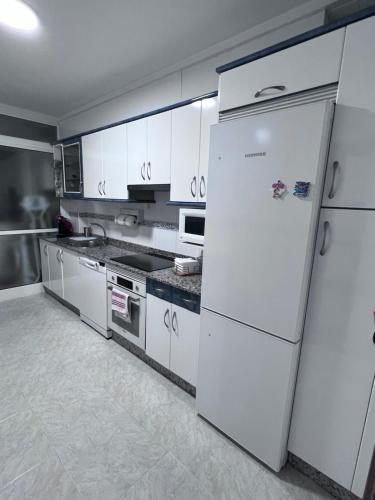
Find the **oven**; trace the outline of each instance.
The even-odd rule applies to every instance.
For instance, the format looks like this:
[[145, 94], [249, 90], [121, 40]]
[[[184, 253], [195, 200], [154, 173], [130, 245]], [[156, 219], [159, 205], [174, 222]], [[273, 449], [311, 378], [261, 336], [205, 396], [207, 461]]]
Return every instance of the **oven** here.
[[[140, 276], [135, 277], [125, 273], [121, 275], [114, 271], [107, 270], [107, 293], [108, 327], [113, 331], [120, 335], [143, 350], [145, 350], [146, 299], [146, 279]], [[112, 309], [112, 292], [114, 288], [129, 295], [129, 315], [125, 316], [117, 311]]]

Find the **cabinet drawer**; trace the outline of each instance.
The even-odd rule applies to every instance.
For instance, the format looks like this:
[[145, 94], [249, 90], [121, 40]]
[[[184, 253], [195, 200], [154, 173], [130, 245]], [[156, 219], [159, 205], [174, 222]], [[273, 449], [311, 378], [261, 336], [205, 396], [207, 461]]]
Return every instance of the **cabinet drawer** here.
[[159, 298], [168, 302], [172, 302], [172, 287], [169, 285], [160, 282], [147, 279], [146, 289], [147, 293]]
[[177, 288], [173, 288], [172, 303], [183, 308], [195, 313], [200, 314], [200, 296]]
[[336, 82], [338, 81], [344, 40], [345, 27], [313, 39], [225, 72], [220, 77], [220, 111], [227, 110], [263, 101], [267, 99], [290, 94]]

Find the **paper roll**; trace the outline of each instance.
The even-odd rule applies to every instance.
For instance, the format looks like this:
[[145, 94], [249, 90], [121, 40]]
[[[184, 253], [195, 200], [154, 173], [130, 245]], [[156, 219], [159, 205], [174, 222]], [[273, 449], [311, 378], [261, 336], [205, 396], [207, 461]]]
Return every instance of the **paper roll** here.
[[116, 224], [129, 227], [134, 227], [137, 223], [137, 217], [129, 215], [123, 214], [121, 214], [116, 217], [115, 222]]

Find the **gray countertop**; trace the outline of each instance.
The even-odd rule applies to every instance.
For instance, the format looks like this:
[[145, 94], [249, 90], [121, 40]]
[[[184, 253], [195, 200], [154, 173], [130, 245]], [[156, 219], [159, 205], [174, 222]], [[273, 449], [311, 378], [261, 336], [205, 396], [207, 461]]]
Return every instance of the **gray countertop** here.
[[148, 253], [153, 252], [158, 253], [162, 256], [175, 257], [175, 254], [161, 251], [152, 248], [116, 240], [109, 240], [109, 244], [91, 248], [75, 247], [67, 243], [67, 238], [45, 237], [41, 237], [40, 239], [52, 244], [62, 247], [74, 253], [105, 262], [109, 268], [119, 272], [124, 271], [129, 271], [135, 274], [161, 282], [197, 295], [201, 295], [201, 275], [181, 276], [176, 275], [171, 268], [150, 272], [143, 271], [127, 265], [114, 262], [111, 259], [122, 256], [138, 253]]

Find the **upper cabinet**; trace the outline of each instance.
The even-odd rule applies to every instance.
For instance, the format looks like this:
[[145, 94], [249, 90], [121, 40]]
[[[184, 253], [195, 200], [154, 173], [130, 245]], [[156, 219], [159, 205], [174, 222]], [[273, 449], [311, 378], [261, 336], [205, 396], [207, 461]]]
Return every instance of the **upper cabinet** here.
[[153, 184], [170, 184], [171, 148], [171, 112], [167, 111], [128, 123], [128, 185]]
[[64, 196], [71, 197], [80, 197], [82, 194], [82, 184], [81, 161], [81, 143], [79, 138], [77, 140], [65, 143], [61, 145], [62, 149], [63, 184], [63, 188]]
[[[321, 36], [238, 67], [221, 74], [219, 91], [220, 99], [220, 111], [227, 110], [263, 101], [272, 98], [322, 86], [331, 83], [338, 82], [344, 39], [345, 29], [343, 28]], [[371, 44], [367, 50], [371, 50]]]
[[206, 202], [207, 179], [209, 148], [210, 126], [218, 121], [217, 98], [209, 98], [172, 110], [172, 147], [171, 170], [171, 192], [170, 197], [171, 201], [196, 202]]
[[375, 208], [375, 200], [373, 189], [375, 182], [375, 138], [375, 55], [374, 46], [375, 16], [364, 20], [353, 24], [347, 27], [340, 81], [328, 162], [326, 181], [323, 203], [327, 207]]
[[127, 182], [126, 124], [114, 127], [91, 134], [82, 137], [83, 179], [84, 177], [84, 198], [115, 199], [128, 199]]

